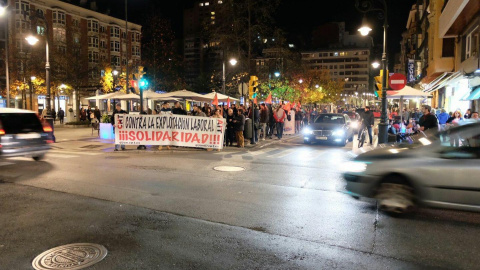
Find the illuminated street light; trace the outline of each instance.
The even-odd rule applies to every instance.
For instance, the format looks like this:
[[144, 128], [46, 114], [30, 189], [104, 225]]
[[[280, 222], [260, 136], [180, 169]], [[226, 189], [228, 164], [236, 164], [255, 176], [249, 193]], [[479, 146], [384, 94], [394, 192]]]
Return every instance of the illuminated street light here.
[[7, 7], [5, 6], [0, 6], [0, 16], [2, 16], [6, 13], [7, 9]]
[[30, 35], [31, 36], [28, 36], [25, 38], [29, 45], [36, 45], [37, 42], [38, 44], [39, 39], [34, 36]]
[[118, 71], [116, 70], [115, 70], [111, 73], [115, 76], [117, 76], [118, 75]]
[[233, 58], [229, 61], [232, 66], [235, 66], [237, 64], [237, 60], [234, 58]]
[[303, 79], [301, 79], [298, 81], [301, 85], [303, 83]]
[[372, 63], [372, 67], [375, 69], [379, 68], [380, 67], [380, 63], [376, 61]]
[[373, 30], [370, 27], [366, 26], [362, 26], [362, 27], [358, 29], [358, 30], [362, 36], [366, 36]]
[[36, 77], [35, 76], [31, 76], [31, 81], [35, 81], [36, 79]]
[[275, 77], [278, 77], [276, 78], [280, 77], [281, 73], [280, 75], [280, 71], [279, 73], [278, 71], [274, 73]]

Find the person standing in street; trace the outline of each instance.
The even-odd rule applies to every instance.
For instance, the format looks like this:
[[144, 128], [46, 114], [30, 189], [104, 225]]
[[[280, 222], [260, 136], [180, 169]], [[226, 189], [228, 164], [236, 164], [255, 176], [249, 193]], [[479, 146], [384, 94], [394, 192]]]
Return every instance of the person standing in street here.
[[265, 139], [267, 136], [267, 125], [269, 121], [268, 121], [269, 116], [267, 108], [265, 104], [263, 103], [261, 104], [260, 117], [260, 128], [262, 131], [263, 135], [262, 140], [266, 140]]
[[[373, 146], [373, 142], [372, 129], [374, 125], [374, 116], [372, 112], [370, 111], [370, 107], [368, 106], [366, 106], [363, 115], [363, 121], [362, 125], [367, 128], [369, 137], [369, 144]], [[363, 127], [362, 128], [363, 130]]]
[[101, 118], [101, 113], [99, 109], [98, 110], [98, 106], [95, 106], [94, 112], [94, 116], [98, 121], [99, 123]]
[[239, 110], [238, 108], [238, 114], [233, 121], [235, 126], [235, 132], [237, 144], [237, 147], [242, 148], [244, 148], [244, 134], [243, 136], [245, 121], [244, 111], [241, 107]]
[[286, 114], [284, 110], [281, 106], [278, 106], [278, 107], [274, 113], [274, 115], [273, 115], [275, 119], [277, 132], [277, 137], [280, 141], [282, 139], [284, 126], [284, 122], [286, 118]]
[[182, 107], [180, 102], [178, 101], [177, 100], [174, 104], [174, 109], [173, 107], [172, 112], [173, 114], [182, 115], [187, 115], [187, 113]]
[[[115, 115], [118, 114], [128, 114], [127, 112], [121, 109], [121, 105], [120, 104], [116, 104], [116, 108], [112, 115], [111, 120], [112, 125], [115, 133], [115, 127], [117, 126], [115, 122]], [[119, 151], [121, 147], [121, 150], [125, 150], [125, 145], [115, 144], [115, 150], [113, 151]]]
[[463, 118], [466, 119], [470, 119], [472, 115], [471, 109], [467, 109], [467, 110]]
[[91, 122], [92, 118], [91, 115], [92, 117], [91, 113], [92, 114], [91, 106], [88, 106], [87, 110], [86, 111], [86, 116], [89, 122]]
[[63, 109], [61, 108], [60, 108], [57, 114], [58, 117], [61, 125], [62, 123], [63, 125], [64, 121], [65, 113]]
[[227, 123], [226, 130], [226, 141], [225, 145], [228, 146], [232, 146], [233, 144], [234, 139], [235, 135], [235, 123], [234, 125], [235, 116], [233, 112], [233, 109], [229, 108], [228, 111], [226, 118]]

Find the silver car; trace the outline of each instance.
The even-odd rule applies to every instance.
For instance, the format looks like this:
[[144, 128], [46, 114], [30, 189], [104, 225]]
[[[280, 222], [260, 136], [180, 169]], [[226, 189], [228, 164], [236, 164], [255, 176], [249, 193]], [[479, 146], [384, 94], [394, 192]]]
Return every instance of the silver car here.
[[0, 158], [15, 157], [21, 156], [26, 157], [31, 157], [36, 161], [41, 160], [50, 148], [50, 138], [48, 134], [52, 128], [45, 123], [43, 125], [35, 112], [31, 111], [6, 108], [0, 108]]
[[377, 199], [380, 209], [388, 212], [401, 214], [414, 209], [416, 205], [474, 211], [480, 211], [480, 122], [465, 124], [442, 133], [438, 133], [433, 136], [419, 136], [413, 142], [401, 144], [394, 147], [384, 146], [358, 156], [351, 162], [345, 166], [346, 170], [344, 174], [347, 192], [354, 197], [368, 197]]

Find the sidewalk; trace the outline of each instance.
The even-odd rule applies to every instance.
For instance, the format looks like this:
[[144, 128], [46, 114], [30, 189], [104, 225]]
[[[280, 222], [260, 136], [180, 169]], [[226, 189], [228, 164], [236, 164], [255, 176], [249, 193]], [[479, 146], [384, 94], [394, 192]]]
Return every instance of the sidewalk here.
[[[72, 149], [93, 151], [114, 152], [114, 140], [100, 139], [97, 131], [94, 131], [92, 136], [92, 131], [91, 127], [72, 128], [59, 125], [55, 125], [55, 131], [56, 142], [53, 146], [53, 148], [62, 149]], [[201, 149], [186, 147], [177, 147], [171, 146], [169, 151], [165, 146], [162, 150], [158, 150], [158, 146], [147, 146], [147, 150], [136, 150], [137, 146], [133, 146], [127, 145], [126, 148], [128, 152], [154, 152], [177, 151], [206, 151], [206, 149]], [[281, 140], [273, 139], [260, 140], [255, 144], [250, 144], [249, 138], [245, 142], [245, 148], [249, 149], [254, 148], [261, 148], [276, 143], [293, 139], [297, 135], [290, 135]], [[234, 146], [222, 149], [222, 151], [229, 151], [242, 150]]]

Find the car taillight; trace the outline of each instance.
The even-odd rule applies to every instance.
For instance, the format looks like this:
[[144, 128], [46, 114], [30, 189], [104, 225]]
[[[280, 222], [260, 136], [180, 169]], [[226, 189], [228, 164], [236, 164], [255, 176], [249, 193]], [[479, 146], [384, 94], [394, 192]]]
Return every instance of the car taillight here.
[[43, 126], [43, 131], [47, 133], [50, 132], [52, 132], [53, 131], [51, 127], [48, 123], [44, 123]]
[[5, 135], [6, 133], [4, 129], [3, 128], [1, 120], [0, 123], [0, 135]]

